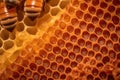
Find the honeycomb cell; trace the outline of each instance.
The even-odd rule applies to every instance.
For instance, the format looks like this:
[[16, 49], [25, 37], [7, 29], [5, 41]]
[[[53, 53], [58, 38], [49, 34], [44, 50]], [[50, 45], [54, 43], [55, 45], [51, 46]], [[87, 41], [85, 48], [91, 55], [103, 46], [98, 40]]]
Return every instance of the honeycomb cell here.
[[43, 59], [43, 65], [46, 69], [47, 68], [51, 65], [50, 64], [49, 60], [45, 59], [44, 61]]
[[88, 56], [93, 57], [94, 57], [95, 53], [95, 52], [91, 50], [88, 52]]
[[58, 63], [55, 62], [51, 63], [50, 67], [52, 70], [56, 70], [57, 68], [57, 64]]
[[100, 20], [99, 24], [101, 28], [105, 28], [107, 24], [105, 20]]
[[58, 67], [58, 71], [62, 73], [63, 71], [64, 73], [65, 69], [64, 65], [59, 65]]
[[85, 44], [85, 40], [83, 39], [79, 39], [78, 42], [79, 47], [80, 46], [84, 46]]
[[107, 3], [103, 2], [101, 2], [100, 5], [100, 7], [104, 9], [108, 6]]
[[104, 58], [103, 56], [102, 62], [105, 64], [109, 62], [110, 60], [111, 59], [107, 56], [105, 56]]
[[90, 35], [87, 31], [85, 31], [82, 33], [82, 37], [85, 39], [88, 39]]
[[54, 72], [53, 74], [53, 78], [56, 79], [57, 79], [61, 76], [60, 75], [58, 72]]
[[57, 64], [58, 63], [62, 63], [63, 61], [63, 57], [61, 56], [57, 56], [56, 59]]
[[50, 2], [49, 0], [49, 4], [52, 6], [57, 6], [60, 1], [59, 0], [53, 1], [55, 0], [51, 0]]
[[103, 32], [103, 36], [106, 38], [109, 38], [110, 36], [110, 32], [108, 30], [104, 30]]
[[72, 15], [75, 13], [75, 8], [73, 6], [69, 6], [68, 12], [71, 16]]
[[93, 32], [95, 28], [96, 27], [92, 24], [88, 24], [87, 26], [87, 30], [90, 32]]
[[116, 11], [116, 15], [120, 16], [120, 8], [117, 8]]
[[114, 76], [112, 75], [108, 75], [107, 80], [115, 80]]
[[51, 44], [55, 44], [57, 42], [57, 38], [53, 36], [51, 37], [50, 38], [50, 42]]
[[[42, 58], [45, 58], [47, 56], [47, 52], [46, 51], [41, 49], [39, 52], [39, 56]], [[46, 48], [48, 47], [45, 48], [49, 51], [48, 48], [50, 47]]]
[[66, 42], [62, 39], [59, 39], [57, 43], [59, 47], [64, 47], [65, 43]]
[[103, 71], [99, 73], [100, 78], [102, 79], [106, 79], [107, 75], [107, 74]]
[[103, 31], [100, 27], [98, 27], [95, 29], [95, 33], [98, 35], [101, 35]]
[[51, 14], [52, 16], [56, 16], [60, 11], [60, 9], [58, 8], [52, 8], [51, 10]]
[[42, 75], [40, 79], [41, 80], [47, 80], [47, 77], [44, 75]]
[[98, 77], [96, 77], [95, 80], [102, 80]]
[[115, 25], [117, 25], [120, 21], [119, 17], [117, 16], [112, 16], [112, 20]]
[[71, 52], [69, 54], [69, 58], [72, 60], [74, 60], [76, 56], [75, 53]]
[[84, 19], [86, 22], [90, 22], [92, 18], [92, 17], [89, 13], [85, 13], [87, 14], [84, 14]]
[[19, 23], [17, 27], [16, 25], [16, 30], [20, 32], [22, 32], [25, 28], [24, 24], [23, 23]]
[[77, 18], [73, 18], [71, 19], [71, 23], [73, 26], [77, 26], [79, 23], [78, 19]]
[[92, 0], [92, 4], [95, 6], [99, 5], [99, 0], [95, 1], [97, 0]]
[[90, 0], [84, 0], [88, 3], [92, 1]]
[[67, 72], [67, 74], [71, 72], [72, 71], [70, 67], [67, 67], [65, 71], [66, 74]]
[[35, 20], [31, 20], [30, 18], [26, 17], [25, 16], [24, 23], [25, 24], [28, 26], [35, 26], [35, 25], [37, 21]]
[[88, 10], [91, 14], [95, 14], [96, 10], [96, 8], [92, 6], [89, 6]]
[[87, 74], [87, 80], [93, 80], [94, 79], [93, 75], [89, 74], [88, 76]]
[[18, 72], [13, 72], [13, 74], [12, 75], [14, 79], [19, 78], [19, 76], [20, 76]]
[[99, 72], [97, 68], [93, 68], [92, 73], [94, 76], [97, 76]]
[[113, 23], [109, 23], [107, 26], [108, 30], [113, 31], [115, 30], [115, 27]]
[[74, 35], [70, 37], [70, 41], [72, 42], [76, 42], [77, 41], [77, 37]]
[[110, 12], [114, 12], [115, 11], [115, 7], [111, 5], [108, 7], [108, 11]]
[[0, 36], [3, 40], [7, 40], [9, 37], [9, 32], [6, 30], [2, 30], [0, 34]]
[[114, 46], [113, 47], [116, 52], [120, 52], [120, 44], [116, 44], [118, 43], [114, 44]]
[[115, 59], [116, 57], [116, 55], [115, 51], [111, 50], [109, 50], [109, 56], [111, 59]]
[[35, 80], [39, 80], [40, 76], [36, 71], [33, 75], [33, 79]]
[[116, 30], [115, 31], [117, 35], [120, 35], [120, 27], [116, 27]]
[[88, 50], [86, 48], [82, 48], [81, 50], [81, 54], [84, 56], [86, 56], [88, 54]]
[[91, 47], [92, 49], [92, 43], [89, 41], [86, 42], [86, 47], [90, 49]]
[[37, 28], [27, 28], [26, 30], [29, 34], [34, 35], [37, 33]]
[[22, 75], [20, 78], [20, 80], [27, 80], [26, 76]]
[[109, 21], [111, 18], [111, 14], [109, 13], [105, 13], [104, 15], [104, 19], [107, 21]]
[[92, 21], [93, 25], [94, 24], [98, 23], [99, 19], [95, 16], [93, 16]]
[[98, 38], [95, 34], [91, 34], [90, 36], [90, 40], [93, 42], [95, 42]]
[[91, 59], [90, 64], [91, 65], [95, 65], [96, 64], [96, 60], [95, 59]]
[[60, 54], [61, 50], [58, 46], [54, 47], [53, 48], [53, 52], [56, 54]]
[[3, 42], [0, 38], [0, 47], [2, 47], [3, 43]]
[[40, 74], [44, 74], [46, 70], [43, 66], [38, 66], [38, 70], [37, 70]]
[[54, 31], [56, 32], [55, 33], [56, 37], [61, 37], [62, 35], [62, 31], [58, 29]]
[[88, 7], [89, 6], [85, 3], [81, 3], [80, 6], [81, 10], [85, 11]]
[[24, 73], [26, 77], [30, 77], [32, 75], [32, 71], [30, 69], [26, 69]]
[[102, 59], [102, 55], [99, 53], [98, 52], [95, 56], [95, 59], [99, 61]]
[[47, 57], [48, 59], [48, 60], [52, 61], [55, 60], [55, 54], [51, 53], [49, 53]]
[[67, 30], [70, 34], [71, 33], [74, 31], [74, 27], [70, 25], [68, 27], [67, 25]]
[[65, 1], [61, 1], [59, 5], [60, 8], [63, 9], [66, 7], [66, 4], [70, 3], [66, 0]]
[[64, 57], [66, 57], [68, 55], [68, 51], [66, 49], [62, 49], [61, 55]]
[[66, 79], [66, 74], [62, 74], [60, 77], [60, 79]]
[[113, 42], [110, 40], [109, 39], [106, 43], [106, 45], [108, 48], [112, 48], [113, 46]]
[[98, 18], [102, 18], [103, 14], [104, 14], [102, 9], [97, 9], [97, 10], [96, 14]]
[[65, 32], [65, 34], [64, 32], [62, 38], [65, 40], [69, 40], [70, 36], [69, 33]]
[[31, 70], [36, 70], [37, 69], [37, 65], [33, 63], [32, 64], [31, 62], [29, 66]]
[[42, 58], [39, 57], [35, 57], [35, 63], [38, 65], [42, 64]]
[[3, 47], [6, 51], [7, 50], [13, 47], [14, 46], [14, 42], [10, 40], [6, 41], [5, 41], [3, 45]]
[[65, 22], [69, 22], [70, 20], [70, 16], [69, 15], [65, 13], [64, 16], [64, 20]]
[[47, 69], [45, 73], [47, 77], [48, 76], [51, 76], [52, 74], [52, 73], [51, 69]]
[[[52, 51], [52, 45], [48, 43], [46, 45], [45, 43], [44, 49], [47, 49], [45, 50], [49, 52]], [[46, 52], [42, 50], [42, 53], [45, 54], [46, 54]], [[40, 51], [40, 53], [41, 53], [41, 52]]]
[[66, 27], [66, 23], [62, 21], [59, 23], [59, 27], [62, 29], [65, 29]]
[[53, 80], [55, 79], [49, 78], [47, 79], [49, 80]]
[[76, 61], [79, 63], [83, 60], [83, 56], [81, 55], [77, 55], [76, 57]]
[[100, 51], [102, 54], [107, 54], [108, 52], [108, 48], [107, 48], [104, 46], [103, 46]]
[[114, 33], [112, 34], [111, 35], [111, 39], [113, 42], [117, 42], [118, 40], [118, 36]]
[[79, 28], [77, 28], [74, 30], [74, 34], [79, 35], [80, 35], [81, 31]]
[[75, 53], [79, 53], [80, 51], [80, 47], [77, 45], [76, 44], [73, 48], [73, 52]]
[[80, 19], [83, 17], [83, 12], [81, 10], [77, 10], [76, 13], [77, 18]]
[[66, 47], [68, 50], [72, 50], [73, 46], [73, 44], [69, 42], [67, 44], [66, 42]]
[[120, 5], [120, 1], [118, 0], [113, 1], [115, 0], [112, 1], [112, 2], [115, 6], [119, 6]]
[[19, 73], [23, 73], [24, 71], [24, 67], [22, 66], [18, 66], [17, 69], [18, 74]]
[[66, 65], [69, 65], [70, 63], [70, 59], [69, 58], [65, 58], [63, 62], [65, 66]]
[[97, 65], [96, 65], [98, 69], [100, 69], [104, 66], [103, 63], [97, 63]]
[[93, 46], [93, 50], [97, 52], [100, 50], [100, 46], [98, 44], [94, 44]]
[[81, 21], [79, 25], [80, 29], [82, 30], [83, 29], [84, 31], [85, 27], [86, 29], [87, 23], [83, 21]]

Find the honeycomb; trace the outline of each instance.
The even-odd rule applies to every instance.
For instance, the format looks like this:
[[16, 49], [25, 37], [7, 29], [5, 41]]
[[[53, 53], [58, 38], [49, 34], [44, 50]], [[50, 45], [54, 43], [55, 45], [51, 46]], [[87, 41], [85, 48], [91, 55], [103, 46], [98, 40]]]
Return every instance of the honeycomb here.
[[41, 14], [37, 19], [33, 21], [26, 16], [22, 10], [18, 10], [18, 23], [13, 32], [10, 32], [1, 27], [0, 28], [0, 80], [120, 80], [120, 0], [50, 0], [45, 3], [43, 10]]

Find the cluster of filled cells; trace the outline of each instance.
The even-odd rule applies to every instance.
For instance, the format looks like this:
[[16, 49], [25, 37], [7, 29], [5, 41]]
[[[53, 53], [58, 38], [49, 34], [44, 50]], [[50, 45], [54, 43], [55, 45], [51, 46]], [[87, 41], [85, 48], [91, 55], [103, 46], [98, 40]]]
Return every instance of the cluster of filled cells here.
[[[48, 42], [44, 42], [44, 39], [43, 42], [45, 43], [42, 47], [37, 44], [39, 48], [39, 50], [34, 50], [34, 46], [28, 46], [21, 52], [21, 56], [19, 56], [15, 62], [9, 67], [5, 70], [9, 72], [1, 76], [5, 76], [8, 74], [7, 78], [10, 80], [16, 80], [14, 79], [25, 80], [58, 80], [104, 80], [115, 80], [120, 79], [120, 71], [119, 73], [120, 67], [120, 17], [120, 1], [118, 0], [85, 0], [81, 1], [77, 0], [71, 0], [71, 2], [69, 6], [61, 17], [61, 20], [58, 21], [56, 26], [53, 26], [49, 28], [55, 29], [50, 36]], [[41, 39], [40, 42], [42, 42]]]

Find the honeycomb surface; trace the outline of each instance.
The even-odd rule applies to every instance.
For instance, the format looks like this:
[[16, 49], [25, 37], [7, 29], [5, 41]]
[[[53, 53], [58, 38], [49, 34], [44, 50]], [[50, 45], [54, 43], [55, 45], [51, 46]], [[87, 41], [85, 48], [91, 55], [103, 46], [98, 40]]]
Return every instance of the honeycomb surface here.
[[0, 32], [0, 73], [0, 80], [120, 80], [120, 0], [63, 0], [51, 0], [46, 2], [44, 7], [43, 12], [35, 21], [31, 21], [30, 19], [26, 17], [22, 11], [18, 11], [23, 15], [19, 15], [18, 18], [19, 19], [18, 24], [13, 32], [11, 33], [1, 27]]

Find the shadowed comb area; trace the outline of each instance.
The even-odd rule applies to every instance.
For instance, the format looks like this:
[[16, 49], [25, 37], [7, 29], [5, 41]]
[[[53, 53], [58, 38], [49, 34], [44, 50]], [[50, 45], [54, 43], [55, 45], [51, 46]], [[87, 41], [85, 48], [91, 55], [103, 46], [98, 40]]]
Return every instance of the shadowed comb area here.
[[[120, 22], [120, 16], [119, 14], [120, 6], [118, 5], [120, 1], [118, 0], [81, 0], [55, 0], [51, 0], [47, 3], [45, 3], [45, 9], [43, 15], [39, 16], [36, 21], [31, 21], [25, 16], [21, 23], [20, 21], [15, 29], [15, 34], [9, 34], [8, 38], [2, 37], [0, 42], [2, 47], [1, 46], [0, 53], [3, 49], [4, 54], [0, 54], [0, 80], [119, 80], [120, 78]], [[15, 44], [10, 48], [6, 48], [5, 44], [9, 44], [11, 43]], [[4, 39], [8, 39], [5, 42]], [[6, 42], [10, 40], [12, 42]], [[5, 29], [1, 29], [1, 31]]]

